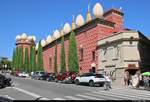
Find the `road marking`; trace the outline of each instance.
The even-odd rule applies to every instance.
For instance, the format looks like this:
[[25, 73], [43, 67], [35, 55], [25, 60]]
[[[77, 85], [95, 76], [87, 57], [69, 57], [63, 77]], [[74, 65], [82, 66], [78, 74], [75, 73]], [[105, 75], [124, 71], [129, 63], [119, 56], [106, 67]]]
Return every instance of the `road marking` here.
[[[129, 96], [130, 98], [133, 94], [135, 98], [136, 96], [139, 100], [139, 98], [149, 99], [150, 95], [146, 93], [137, 92], [129, 91], [124, 91], [126, 90], [122, 91], [124, 90], [118, 91], [119, 90], [115, 91], [111, 91], [113, 92], [117, 92], [120, 96], [122, 94], [126, 94], [126, 92]], [[149, 96], [148, 97], [148, 95], [149, 95]]]
[[[141, 99], [139, 98], [134, 96], [128, 95], [125, 93], [122, 94], [116, 93], [109, 91], [110, 92], [106, 91], [101, 91], [97, 92], [92, 92], [95, 93], [102, 95], [105, 95], [109, 97], [109, 96], [114, 97], [121, 98], [125, 97], [124, 98], [132, 100], [131, 99], [137, 100], [138, 99]], [[122, 95], [123, 97], [121, 97]]]
[[53, 100], [65, 100], [67, 99], [59, 98], [53, 98]]
[[5, 97], [11, 100], [15, 100], [15, 99], [7, 95], [2, 95]]
[[[34, 93], [32, 93], [28, 91], [17, 87], [12, 87], [15, 89], [26, 94], [30, 95], [35, 98], [38, 98], [43, 96], [38, 95]], [[50, 99], [42, 97], [44, 98], [42, 99], [46, 100], [50, 100]]]
[[85, 98], [92, 100], [101, 100], [98, 98], [85, 95], [77, 94], [79, 95], [75, 95], [77, 96]]
[[113, 100], [122, 100], [126, 99], [131, 100], [131, 98], [125, 97], [120, 95], [116, 93], [107, 93], [100, 91], [102, 92], [92, 92], [94, 93], [104, 97], [108, 100], [108, 99]]
[[[99, 100], [108, 100], [108, 97], [106, 97], [102, 95], [103, 96], [93, 93], [84, 93], [87, 95], [94, 96], [99, 98]], [[112, 98], [111, 100], [116, 100], [116, 98]]]
[[67, 98], [73, 100], [85, 100], [83, 99], [71, 96], [64, 96]]

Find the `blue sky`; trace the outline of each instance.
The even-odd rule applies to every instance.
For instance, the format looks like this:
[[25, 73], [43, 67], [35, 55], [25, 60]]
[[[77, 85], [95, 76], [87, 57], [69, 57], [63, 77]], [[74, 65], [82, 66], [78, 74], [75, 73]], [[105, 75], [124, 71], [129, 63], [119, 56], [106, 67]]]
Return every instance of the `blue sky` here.
[[45, 38], [55, 30], [60, 28], [63, 23], [63, 26], [65, 22], [67, 22], [71, 23], [72, 21], [72, 15], [78, 16], [76, 15], [81, 14], [82, 14], [84, 18], [85, 18], [87, 11], [88, 3], [90, 3], [90, 9], [92, 14], [94, 4], [97, 2], [101, 3], [105, 11], [113, 7], [117, 8], [122, 7], [122, 11], [124, 12], [124, 26], [128, 28], [140, 30], [140, 31], [145, 34], [143, 35], [150, 36], [150, 12], [149, 14], [150, 8], [150, 1], [148, 0], [0, 0], [0, 56], [8, 57], [10, 60], [12, 56], [13, 49], [15, 46], [15, 39], [16, 35], [24, 33], [26, 33], [30, 35], [35, 35], [38, 41], [39, 39]]

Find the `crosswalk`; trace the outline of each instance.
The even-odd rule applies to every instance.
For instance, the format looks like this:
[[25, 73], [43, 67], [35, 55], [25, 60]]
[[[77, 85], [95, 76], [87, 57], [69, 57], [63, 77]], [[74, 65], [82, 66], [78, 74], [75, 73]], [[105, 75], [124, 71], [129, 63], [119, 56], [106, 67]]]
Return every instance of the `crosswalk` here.
[[[109, 91], [105, 91], [104, 89], [100, 88], [96, 91], [92, 90], [88, 92], [84, 93], [80, 93], [70, 96], [70, 95], [59, 97], [53, 97], [47, 96], [47, 98], [43, 96], [41, 96], [36, 93], [32, 93], [26, 90], [15, 87], [12, 88], [15, 89], [31, 96], [35, 98], [35, 99], [39, 98], [39, 100], [150, 100], [150, 91], [143, 90], [139, 90], [130, 88], [115, 88]], [[14, 98], [10, 95], [11, 96], [6, 95], [4, 96], [12, 100], [17, 100], [16, 97]]]
[[131, 89], [113, 89], [109, 91], [100, 90], [86, 93], [74, 95], [75, 96], [66, 96], [53, 98], [52, 100], [150, 100], [150, 91], [141, 90]]

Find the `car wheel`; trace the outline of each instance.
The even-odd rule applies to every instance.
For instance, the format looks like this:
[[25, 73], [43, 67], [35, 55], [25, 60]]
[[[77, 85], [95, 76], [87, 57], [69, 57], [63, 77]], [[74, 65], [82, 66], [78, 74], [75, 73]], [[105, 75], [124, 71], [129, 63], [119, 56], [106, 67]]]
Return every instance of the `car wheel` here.
[[78, 85], [79, 85], [79, 80], [77, 80], [79, 79], [75, 80], [75, 84]]
[[91, 80], [89, 83], [89, 84], [92, 88], [95, 84], [93, 83], [95, 82]]

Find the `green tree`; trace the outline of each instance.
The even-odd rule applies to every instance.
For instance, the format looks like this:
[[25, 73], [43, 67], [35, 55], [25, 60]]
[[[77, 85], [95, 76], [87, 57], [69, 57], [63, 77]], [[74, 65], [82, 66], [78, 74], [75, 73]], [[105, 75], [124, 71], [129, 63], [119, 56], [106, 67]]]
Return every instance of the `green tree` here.
[[56, 46], [57, 42], [55, 45], [55, 49], [54, 62], [54, 72], [57, 73], [57, 44]]
[[23, 71], [29, 72], [29, 61], [28, 48], [26, 48], [25, 51], [24, 63], [24, 67]]
[[16, 49], [13, 50], [12, 63], [12, 71], [15, 71], [16, 69]]
[[18, 59], [19, 67], [19, 68], [22, 72], [23, 66], [23, 49], [22, 48], [18, 48], [18, 52], [19, 50], [18, 54], [19, 60]]
[[30, 48], [30, 64], [29, 65], [30, 71], [35, 71], [35, 47], [34, 46]]
[[64, 42], [64, 36], [62, 36], [61, 41], [61, 60], [60, 67], [61, 65], [60, 69], [61, 67], [61, 72], [67, 71], [66, 70], [66, 64], [65, 59], [65, 55]]
[[69, 67], [69, 71], [74, 71], [78, 72], [79, 70], [78, 59], [77, 52], [76, 41], [75, 37], [75, 33], [72, 31], [69, 38], [69, 54], [68, 58], [69, 56], [68, 60], [69, 62], [68, 63]]
[[15, 58], [16, 61], [15, 62], [16, 70], [20, 71], [19, 70], [19, 48], [17, 46], [16, 51], [16, 57], [15, 55], [16, 59]]
[[41, 40], [38, 45], [37, 60], [37, 67], [36, 65], [37, 69], [38, 70], [43, 70], [43, 60], [42, 49]]

